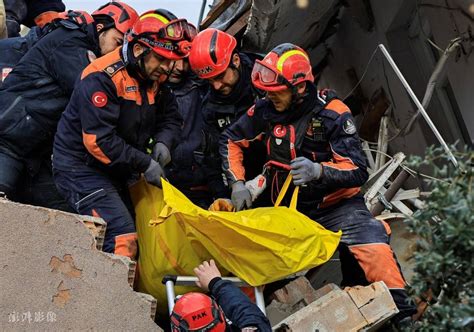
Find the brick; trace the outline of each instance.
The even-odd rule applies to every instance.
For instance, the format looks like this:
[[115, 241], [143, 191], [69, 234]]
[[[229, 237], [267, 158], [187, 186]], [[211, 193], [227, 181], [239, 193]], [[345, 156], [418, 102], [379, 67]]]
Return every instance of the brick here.
[[291, 331], [295, 332], [304, 331], [357, 331], [367, 325], [366, 321], [347, 293], [339, 289], [336, 289], [318, 299], [310, 304], [274, 326], [273, 331]]
[[292, 281], [282, 288], [274, 292], [274, 298], [279, 302], [291, 305], [291, 306], [295, 305], [299, 302], [303, 301], [305, 305], [306, 305], [316, 300], [316, 291], [311, 285], [309, 281], [304, 277], [300, 277]]
[[382, 324], [398, 312], [398, 310], [388, 289], [384, 282], [380, 281], [365, 287], [359, 286], [345, 289], [356, 305], [361, 313], [364, 317], [369, 325], [374, 325], [379, 326]]
[[294, 313], [274, 326], [274, 331], [291, 331], [295, 332], [304, 331], [358, 331], [362, 329], [365, 331], [371, 331], [377, 329], [398, 311], [387, 287], [383, 282], [378, 282], [365, 287], [360, 286], [349, 288], [342, 290], [333, 284], [329, 284], [316, 291], [319, 298], [307, 306]]
[[85, 226], [89, 229], [91, 233], [94, 237], [96, 241], [96, 246], [98, 250], [102, 250], [103, 245], [105, 236], [106, 227], [106, 223], [102, 218], [90, 216], [82, 215], [78, 216], [75, 216], [80, 218], [83, 222]]
[[315, 295], [316, 299], [318, 299], [329, 293], [334, 290], [341, 289], [335, 284], [331, 283], [322, 287], [315, 291]]

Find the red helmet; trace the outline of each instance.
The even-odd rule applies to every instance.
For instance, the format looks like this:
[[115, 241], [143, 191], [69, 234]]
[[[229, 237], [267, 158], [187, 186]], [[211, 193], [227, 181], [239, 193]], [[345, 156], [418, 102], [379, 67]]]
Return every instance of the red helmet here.
[[177, 60], [181, 59], [189, 54], [192, 39], [196, 36], [197, 32], [196, 28], [184, 19], [176, 19], [170, 20], [163, 14], [163, 10], [151, 10], [142, 14], [134, 25], [129, 35], [129, 41], [135, 40], [150, 48], [156, 53], [166, 58], [173, 60]]
[[232, 36], [222, 31], [213, 28], [209, 28], [200, 32], [193, 41], [191, 51], [189, 57], [189, 61], [192, 69], [201, 79], [206, 79], [214, 77], [224, 72], [228, 67], [231, 61], [233, 53], [236, 47], [237, 43], [236, 39]]
[[111, 18], [114, 22], [114, 27], [118, 30], [124, 34], [130, 29], [137, 20], [139, 16], [137, 12], [133, 8], [126, 4], [122, 2], [116, 1], [111, 1], [98, 9], [92, 13], [92, 16], [107, 16]]
[[312, 68], [307, 53], [299, 47], [290, 43], [285, 43], [276, 47], [261, 60], [256, 60], [251, 76], [253, 85], [259, 89], [267, 91], [280, 91], [289, 88], [293, 88], [298, 84], [305, 81], [315, 82], [312, 72]]
[[172, 332], [197, 331], [224, 332], [226, 328], [225, 316], [222, 310], [213, 299], [206, 295], [201, 293], [192, 292], [184, 295], [178, 299], [171, 314], [171, 320]]

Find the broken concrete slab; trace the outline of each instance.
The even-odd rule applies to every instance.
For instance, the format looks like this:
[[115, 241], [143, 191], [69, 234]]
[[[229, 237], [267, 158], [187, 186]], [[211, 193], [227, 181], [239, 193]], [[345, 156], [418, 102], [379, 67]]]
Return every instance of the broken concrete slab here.
[[2, 287], [2, 299], [0, 303], [0, 330], [138, 330], [157, 331], [161, 330], [150, 317], [152, 306], [150, 299], [146, 299], [134, 292], [130, 286], [128, 278], [129, 267], [120, 259], [110, 257], [96, 249], [96, 242], [80, 216], [53, 210], [0, 200], [0, 240], [4, 245], [4, 250], [0, 256], [0, 283]]
[[285, 319], [274, 326], [273, 330], [278, 332], [289, 331], [317, 331], [321, 332], [330, 331], [356, 331], [365, 330], [370, 331], [378, 327], [398, 312], [388, 289], [383, 282], [378, 282], [366, 287], [361, 287], [348, 288], [342, 290], [333, 286], [327, 287], [319, 293], [329, 292]]

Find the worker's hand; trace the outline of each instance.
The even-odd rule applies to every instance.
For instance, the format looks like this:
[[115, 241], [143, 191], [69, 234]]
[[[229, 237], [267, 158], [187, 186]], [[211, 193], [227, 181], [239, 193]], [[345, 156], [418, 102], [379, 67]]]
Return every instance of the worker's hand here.
[[304, 157], [297, 157], [290, 162], [291, 169], [290, 173], [291, 173], [293, 177], [293, 181], [294, 185], [299, 186], [307, 183], [313, 180], [317, 180], [321, 177], [322, 173], [322, 166], [318, 163], [314, 163], [310, 160]]
[[171, 156], [170, 152], [168, 148], [165, 144], [159, 142], [154, 145], [152, 152], [152, 158], [158, 162], [162, 166], [160, 167], [165, 167], [171, 160]]
[[211, 280], [217, 277], [221, 277], [221, 274], [216, 265], [214, 260], [211, 259], [209, 262], [205, 261], [201, 264], [198, 267], [194, 268], [194, 272], [198, 279], [198, 281], [196, 281], [197, 286], [201, 288], [206, 291], [209, 291], [208, 287]]
[[230, 212], [234, 211], [234, 205], [233, 205], [231, 200], [223, 198], [219, 198], [215, 200], [214, 201], [209, 207], [208, 210], [211, 211], [223, 211]]
[[242, 211], [240, 210], [251, 208], [252, 204], [252, 199], [250, 191], [247, 189], [242, 181], [238, 181], [233, 184], [232, 185], [232, 189], [231, 200], [237, 212], [238, 211]]
[[144, 174], [144, 176], [147, 182], [151, 184], [161, 188], [162, 186], [161, 181], [161, 177], [164, 177], [164, 172], [162, 168], [158, 162], [152, 159], [151, 159], [150, 163], [147, 169]]
[[252, 201], [253, 202], [256, 200], [265, 189], [266, 187], [266, 179], [264, 175], [261, 174], [259, 175], [253, 179], [246, 182], [245, 181], [245, 186], [249, 191], [251, 193]]

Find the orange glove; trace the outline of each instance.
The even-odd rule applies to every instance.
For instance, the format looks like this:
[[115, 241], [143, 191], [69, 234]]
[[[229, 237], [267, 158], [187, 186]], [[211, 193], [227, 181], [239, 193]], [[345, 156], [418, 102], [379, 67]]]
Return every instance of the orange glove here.
[[210, 206], [208, 210], [211, 211], [225, 211], [230, 212], [234, 211], [234, 207], [230, 199], [218, 198], [220, 199], [216, 199]]

